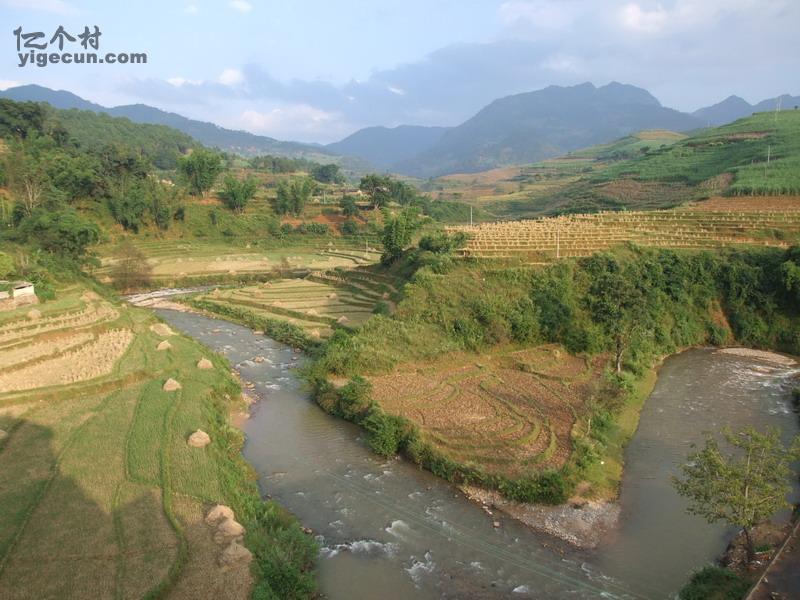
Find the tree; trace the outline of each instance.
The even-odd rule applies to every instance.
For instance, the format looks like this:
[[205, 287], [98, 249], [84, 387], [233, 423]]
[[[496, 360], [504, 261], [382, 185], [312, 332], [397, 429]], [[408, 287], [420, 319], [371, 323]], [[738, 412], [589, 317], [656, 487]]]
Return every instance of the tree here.
[[43, 203], [47, 192], [50, 188], [50, 182], [42, 162], [28, 152], [21, 146], [17, 146], [7, 162], [7, 177], [10, 187], [22, 210], [24, 216], [28, 216]]
[[302, 177], [280, 182], [277, 189], [277, 197], [274, 205], [276, 213], [281, 215], [290, 214], [299, 217], [303, 212], [305, 205], [310, 198], [314, 190], [315, 186], [314, 181], [306, 177]]
[[586, 298], [586, 303], [595, 322], [600, 325], [613, 342], [616, 373], [621, 373], [623, 356], [636, 329], [641, 324], [640, 311], [644, 303], [644, 297], [635, 284], [636, 279], [632, 274], [624, 272], [616, 258], [610, 255], [598, 254], [583, 261], [585, 269], [592, 279]]
[[223, 184], [223, 189], [220, 195], [225, 205], [230, 209], [241, 214], [249, 202], [255, 195], [257, 188], [257, 182], [254, 178], [249, 176], [243, 179], [238, 179], [229, 173], [224, 179]]
[[197, 196], [204, 196], [213, 186], [223, 167], [222, 157], [216, 153], [203, 148], [199, 148], [180, 158], [178, 162], [178, 168], [188, 184], [190, 194]]
[[723, 429], [723, 438], [731, 448], [731, 452], [723, 453], [717, 440], [711, 435], [707, 436], [703, 449], [689, 455], [687, 462], [682, 468], [683, 480], [673, 476], [673, 483], [679, 494], [690, 500], [689, 513], [703, 517], [710, 523], [722, 520], [743, 530], [747, 546], [748, 557], [752, 561], [755, 552], [752, 532], [753, 527], [767, 520], [780, 510], [789, 506], [786, 498], [791, 490], [789, 482], [790, 464], [800, 456], [800, 436], [796, 437], [791, 447], [787, 449], [782, 445], [778, 428], [770, 428], [763, 434], [750, 426], [734, 433], [728, 428]]
[[369, 174], [360, 179], [359, 189], [363, 192], [370, 198], [373, 208], [379, 208], [385, 206], [391, 199], [391, 193], [392, 179], [387, 176], [383, 176], [375, 174]]
[[420, 225], [417, 211], [412, 208], [405, 208], [396, 215], [388, 215], [385, 219], [382, 235], [382, 239], [384, 250], [381, 259], [384, 264], [390, 264], [399, 258], [405, 249], [410, 245], [413, 234], [418, 229]]
[[0, 252], [0, 279], [4, 279], [13, 273], [15, 269], [14, 264], [13, 258], [4, 252]]
[[360, 212], [355, 200], [352, 196], [346, 195], [341, 198], [339, 205], [343, 215], [347, 217], [351, 217], [358, 216]]
[[34, 243], [50, 253], [82, 262], [86, 259], [88, 246], [95, 244], [100, 240], [100, 231], [97, 225], [93, 222], [80, 216], [73, 208], [55, 210], [38, 209], [22, 221], [20, 228], [22, 234], [29, 242]]
[[339, 166], [335, 164], [317, 164], [311, 168], [310, 174], [315, 180], [321, 183], [339, 183], [345, 180], [340, 171]]
[[116, 259], [110, 274], [117, 288], [123, 291], [128, 291], [149, 286], [151, 282], [152, 268], [148, 263], [145, 255], [129, 241], [124, 241], [116, 250], [114, 254]]

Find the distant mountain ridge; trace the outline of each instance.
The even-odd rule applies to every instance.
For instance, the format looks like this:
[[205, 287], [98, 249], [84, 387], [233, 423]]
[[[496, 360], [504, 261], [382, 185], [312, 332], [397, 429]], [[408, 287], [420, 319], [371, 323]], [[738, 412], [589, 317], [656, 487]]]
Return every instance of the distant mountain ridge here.
[[325, 146], [336, 153], [360, 157], [381, 168], [389, 168], [395, 164], [409, 159], [432, 148], [450, 128], [446, 127], [432, 127], [404, 125], [391, 128], [380, 126], [363, 128], [338, 142]]
[[800, 106], [800, 96], [793, 96], [785, 94], [780, 96], [764, 100], [756, 104], [751, 104], [738, 96], [732, 95], [720, 102], [713, 105], [696, 110], [692, 114], [703, 121], [706, 126], [718, 126], [749, 116], [753, 113], [771, 111], [780, 108], [785, 110]]
[[57, 108], [87, 110], [128, 118], [133, 122], [166, 125], [187, 134], [203, 144], [246, 155], [267, 154], [307, 158], [321, 162], [336, 162], [362, 173], [377, 167], [383, 170], [425, 178], [460, 172], [474, 172], [502, 166], [531, 163], [590, 146], [611, 142], [642, 130], [663, 129], [680, 132], [728, 123], [753, 113], [774, 110], [779, 104], [785, 110], [800, 105], [800, 96], [783, 95], [752, 105], [736, 95], [690, 114], [665, 107], [647, 90], [631, 85], [613, 82], [600, 87], [587, 83], [571, 86], [551, 86], [535, 91], [512, 95], [495, 100], [462, 124], [454, 127], [431, 127], [404, 125], [391, 128], [379, 126], [364, 128], [339, 141], [326, 146], [278, 140], [244, 131], [226, 129], [212, 123], [195, 120], [143, 104], [136, 104], [108, 108], [86, 100], [70, 92], [28, 84], [0, 92], [0, 98], [46, 102]]
[[273, 154], [294, 157], [319, 158], [319, 155], [328, 155], [333, 159], [334, 153], [321, 146], [296, 142], [286, 142], [244, 131], [227, 129], [212, 123], [192, 119], [143, 104], [124, 105], [110, 108], [88, 101], [70, 92], [63, 90], [54, 90], [41, 86], [31, 84], [11, 88], [0, 92], [0, 97], [18, 101], [46, 102], [58, 109], [75, 109], [106, 113], [112, 116], [129, 118], [132, 122], [166, 125], [185, 133], [205, 145], [247, 155], [262, 154]]
[[456, 172], [474, 172], [507, 165], [531, 163], [589, 146], [608, 142], [645, 129], [665, 129], [675, 131], [688, 131], [702, 126], [702, 121], [688, 114], [664, 107], [646, 90], [630, 85], [614, 82], [600, 87], [587, 83], [568, 87], [550, 86], [541, 90], [514, 95], [496, 100], [465, 122], [447, 131], [436, 145], [418, 156], [393, 166], [398, 172], [421, 177], [433, 177]]

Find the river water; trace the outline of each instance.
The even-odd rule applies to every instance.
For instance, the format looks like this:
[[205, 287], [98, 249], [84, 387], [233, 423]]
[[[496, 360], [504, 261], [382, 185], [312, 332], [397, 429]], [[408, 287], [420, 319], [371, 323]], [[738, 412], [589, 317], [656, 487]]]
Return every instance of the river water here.
[[322, 547], [319, 563], [320, 589], [331, 600], [434, 598], [672, 598], [694, 569], [721, 554], [734, 531], [685, 514], [685, 503], [671, 488], [669, 478], [706, 430], [717, 431], [724, 425], [780, 426], [787, 440], [799, 429], [789, 396], [795, 369], [702, 349], [688, 351], [664, 361], [656, 387], [643, 410], [640, 427], [626, 451], [626, 472], [621, 493], [622, 519], [620, 529], [594, 551], [579, 551], [499, 515], [490, 517], [452, 486], [401, 459], [381, 460], [365, 447], [359, 428], [324, 413], [315, 405], [292, 370], [304, 361], [300, 353], [240, 326], [194, 314], [162, 310], [158, 313], [175, 327], [226, 356], [245, 380], [256, 384], [249, 393], [260, 400], [243, 426], [247, 439], [243, 453], [257, 471], [262, 490], [290, 510], [317, 535]]

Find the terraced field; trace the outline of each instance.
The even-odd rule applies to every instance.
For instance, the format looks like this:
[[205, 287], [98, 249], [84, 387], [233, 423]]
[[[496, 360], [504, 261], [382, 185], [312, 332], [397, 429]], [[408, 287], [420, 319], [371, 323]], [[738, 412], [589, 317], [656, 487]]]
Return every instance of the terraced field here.
[[[231, 275], [249, 275], [266, 273], [280, 269], [332, 269], [338, 267], [352, 267], [376, 262], [380, 257], [380, 252], [371, 248], [342, 247], [331, 242], [321, 243], [317, 246], [300, 246], [269, 250], [248, 245], [241, 247], [223, 244], [192, 241], [168, 240], [158, 241], [138, 241], [134, 244], [145, 255], [152, 270], [152, 277], [157, 285], [169, 285], [194, 278], [200, 279]], [[101, 249], [102, 265], [95, 274], [102, 280], [109, 281], [116, 260], [109, 249]]]
[[571, 455], [573, 428], [591, 396], [604, 363], [602, 357], [590, 360], [568, 354], [557, 346], [552, 345], [481, 357], [479, 361], [467, 355], [448, 355], [446, 359], [432, 364], [404, 366], [392, 374], [370, 377], [373, 388], [373, 397], [387, 412], [404, 416], [418, 425], [426, 439], [442, 452], [459, 463], [481, 465], [490, 472], [513, 478], [528, 475], [533, 471], [562, 467]]
[[312, 338], [327, 338], [336, 326], [357, 327], [366, 321], [379, 303], [384, 302], [390, 308], [392, 295], [397, 292], [390, 283], [371, 271], [355, 269], [324, 272], [315, 272], [303, 279], [285, 279], [232, 289], [218, 289], [198, 297], [203, 302], [220, 307], [233, 307], [244, 310], [254, 315], [289, 322], [301, 328]]
[[[760, 210], [708, 210], [701, 204], [683, 209], [661, 211], [615, 212], [576, 215], [455, 227], [448, 230], [465, 232], [469, 239], [462, 252], [468, 256], [494, 258], [518, 257], [530, 262], [546, 262], [565, 257], [585, 256], [629, 241], [638, 245], [671, 248], [712, 248], [744, 244], [768, 245], [784, 247], [796, 242], [800, 236], [800, 202], [795, 198], [795, 203], [784, 203], [780, 210], [771, 210], [765, 206]], [[759, 204], [751, 197], [750, 206]]]
[[[58, 290], [58, 300], [0, 313], [0, 573], [0, 597], [8, 599], [90, 597], [95, 598], [163, 597], [168, 589], [172, 598], [247, 598], [253, 580], [247, 563], [223, 569], [218, 566], [221, 548], [203, 519], [208, 505], [228, 499], [220, 475], [220, 465], [229, 450], [221, 425], [210, 423], [210, 403], [223, 401], [223, 388], [234, 394], [226, 367], [194, 342], [152, 325], [156, 322], [147, 312], [111, 303], [77, 286]], [[187, 436], [199, 427], [211, 433], [213, 444], [203, 449], [187, 446]], [[179, 381], [183, 388], [172, 392], [162, 389], [168, 377]], [[215, 368], [200, 371], [197, 362], [210, 357]], [[159, 351], [156, 346], [167, 339], [171, 348]]]

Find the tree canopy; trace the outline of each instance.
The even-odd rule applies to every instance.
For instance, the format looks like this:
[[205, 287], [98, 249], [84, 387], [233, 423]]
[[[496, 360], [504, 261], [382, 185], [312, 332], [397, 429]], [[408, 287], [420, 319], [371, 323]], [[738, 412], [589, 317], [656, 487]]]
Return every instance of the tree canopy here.
[[179, 159], [178, 166], [179, 170], [185, 179], [191, 194], [195, 196], [203, 196], [211, 190], [223, 168], [222, 157], [217, 153], [206, 149], [200, 148]]
[[689, 455], [687, 462], [682, 468], [683, 478], [673, 478], [673, 482], [679, 494], [689, 499], [688, 513], [703, 517], [710, 523], [722, 521], [741, 528], [745, 535], [749, 557], [753, 559], [754, 547], [751, 532], [755, 526], [769, 519], [778, 511], [789, 506], [787, 497], [791, 489], [789, 478], [791, 473], [790, 464], [800, 457], [800, 435], [789, 449], [782, 445], [779, 429], [771, 428], [762, 433], [750, 426], [734, 433], [730, 428], [723, 429], [723, 438], [730, 450], [725, 453], [717, 440], [709, 434], [702, 449]]

